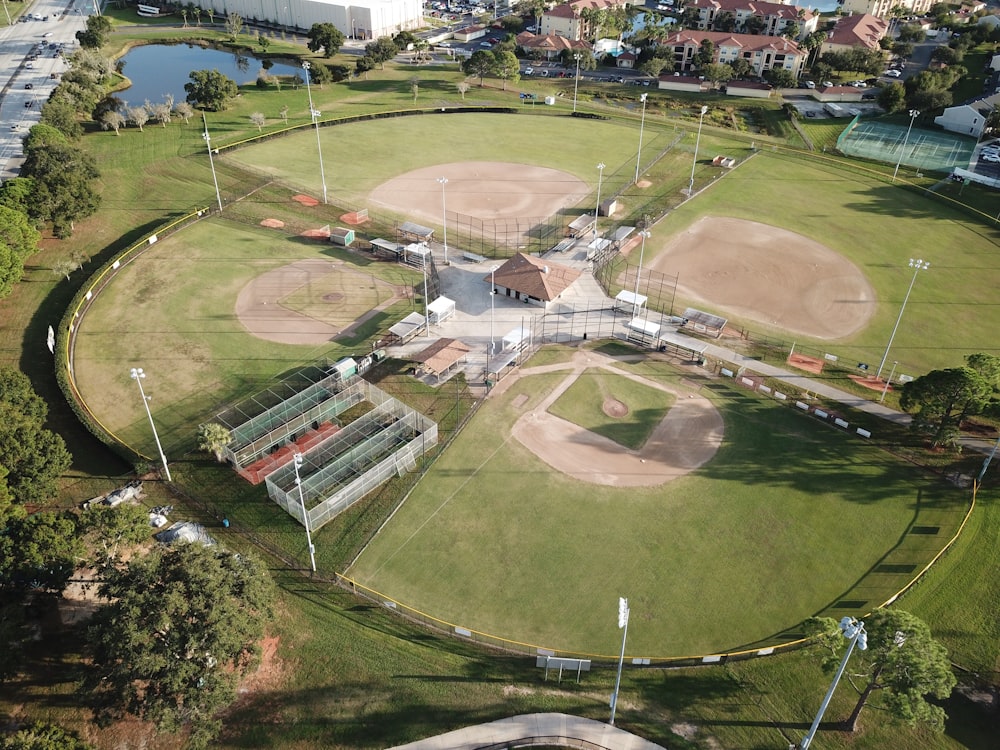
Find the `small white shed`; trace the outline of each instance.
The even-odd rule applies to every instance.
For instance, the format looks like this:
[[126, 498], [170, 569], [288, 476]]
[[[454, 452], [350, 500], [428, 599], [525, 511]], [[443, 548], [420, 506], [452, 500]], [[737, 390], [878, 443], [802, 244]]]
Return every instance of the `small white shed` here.
[[647, 300], [646, 296], [622, 289], [616, 296], [614, 310], [628, 313], [635, 317], [643, 308], [646, 304]]
[[523, 327], [518, 327], [505, 335], [502, 340], [502, 349], [505, 351], [522, 351], [528, 344], [531, 337], [531, 329]]
[[427, 310], [430, 323], [436, 325], [444, 322], [455, 314], [456, 302], [444, 296], [440, 296], [427, 306]]

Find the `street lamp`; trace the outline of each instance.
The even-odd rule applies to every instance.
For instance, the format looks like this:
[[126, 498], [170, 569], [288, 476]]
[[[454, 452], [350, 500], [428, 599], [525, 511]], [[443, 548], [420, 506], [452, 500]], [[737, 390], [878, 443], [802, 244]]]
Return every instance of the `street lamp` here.
[[309, 518], [306, 509], [300, 474], [300, 469], [303, 464], [304, 460], [301, 453], [296, 452], [293, 457], [293, 461], [295, 477], [295, 483], [297, 487], [300, 501], [300, 505], [303, 517], [303, 523], [306, 529], [308, 549], [310, 557], [312, 572], [316, 572], [315, 554], [315, 549], [311, 539], [311, 532]]
[[203, 120], [204, 126], [203, 139], [205, 140], [208, 152], [213, 179], [220, 213], [222, 212], [223, 208], [216, 173], [214, 166], [214, 160], [211, 145], [209, 132], [207, 126], [207, 121], [204, 111], [203, 113]]
[[577, 98], [578, 86], [580, 75], [580, 66], [581, 54], [578, 53], [573, 55], [576, 62], [576, 75], [574, 89], [573, 112], [576, 113], [577, 109]]
[[699, 126], [697, 131], [696, 144], [692, 166], [691, 174], [689, 183], [688, 194], [690, 198], [693, 194], [693, 190], [695, 174], [695, 170], [700, 142], [700, 137], [704, 116], [708, 110], [708, 106], [702, 106], [700, 110]]
[[322, 114], [314, 108], [311, 96], [310, 75], [311, 64], [307, 61], [302, 61], [302, 67], [306, 72], [306, 82], [311, 118], [316, 131], [318, 153], [324, 204], [328, 204], [327, 189], [323, 164], [318, 118]]
[[894, 182], [898, 173], [903, 156], [915, 118], [920, 115], [920, 111], [912, 108], [909, 113], [911, 119], [907, 129], [897, 162], [893, 174], [892, 181]]
[[145, 394], [141, 382], [145, 378], [145, 374], [142, 368], [131, 368], [130, 375], [137, 383], [140, 393], [154, 437], [163, 467], [166, 478], [168, 482], [172, 480], [166, 458], [163, 451], [151, 414], [148, 403], [149, 399]]
[[595, 218], [593, 234], [593, 239], [596, 240], [598, 236], [598, 221], [600, 210], [600, 200], [603, 176], [603, 172], [606, 166], [602, 161], [596, 166], [599, 171], [599, 181], [597, 195], [597, 202], [595, 212]]
[[[633, 304], [634, 308], [638, 301], [640, 280], [643, 262], [645, 241], [650, 236], [650, 232], [647, 230], [641, 230], [639, 234], [641, 238], [641, 246], [639, 263], [636, 278]], [[633, 310], [633, 317], [635, 317], [635, 310]]]
[[915, 260], [911, 258], [908, 264], [909, 268], [914, 268], [914, 273], [903, 301], [895, 324], [890, 336], [885, 352], [879, 366], [876, 378], [880, 377], [880, 375], [886, 361], [901, 319], [918, 273], [929, 268], [930, 262], [919, 259]]
[[438, 177], [437, 182], [442, 186], [442, 200], [443, 222], [444, 263], [446, 266], [448, 263], [447, 225], [446, 201], [445, 192], [445, 187], [448, 182], [448, 179], [444, 177]]
[[849, 643], [838, 669], [807, 735], [803, 739], [799, 746], [799, 750], [808, 750], [822, 718], [840, 679], [846, 667], [847, 662], [855, 646], [862, 650], [867, 649], [867, 633], [864, 627], [864, 623], [845, 616], [840, 620], [839, 627], [843, 636], [849, 639]]
[[898, 361], [894, 361], [893, 366], [891, 372], [884, 385], [879, 401], [879, 403], [883, 403], [888, 389], [892, 381], [897, 364], [898, 366]]
[[487, 359], [493, 355], [495, 349], [494, 328], [494, 298], [496, 294], [495, 279], [495, 272], [498, 267], [493, 267], [490, 272], [491, 279], [490, 298], [490, 346]]
[[610, 704], [611, 712], [609, 724], [614, 725], [618, 697], [626, 644], [628, 623], [630, 611], [627, 599], [620, 597], [619, 602], [618, 625], [619, 629], [623, 629], [622, 644], [615, 685]]
[[635, 182], [637, 183], [639, 179], [641, 159], [641, 153], [644, 125], [644, 119], [645, 115], [647, 98], [648, 94], [644, 93], [639, 96], [642, 104], [642, 112], [637, 157], [637, 161], [635, 177]]

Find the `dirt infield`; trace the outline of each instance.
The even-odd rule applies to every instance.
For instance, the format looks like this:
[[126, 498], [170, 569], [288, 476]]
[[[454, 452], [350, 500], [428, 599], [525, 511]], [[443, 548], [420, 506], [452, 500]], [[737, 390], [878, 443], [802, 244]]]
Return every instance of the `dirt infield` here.
[[656, 486], [688, 474], [712, 458], [721, 444], [724, 428], [721, 416], [709, 400], [695, 393], [680, 390], [613, 368], [614, 374], [631, 378], [648, 386], [675, 393], [677, 400], [640, 450], [630, 450], [610, 440], [548, 413], [547, 408], [589, 367], [605, 367], [611, 369], [612, 359], [594, 352], [576, 352], [570, 363], [526, 369], [517, 376], [564, 370], [568, 376], [535, 409], [519, 418], [512, 430], [513, 436], [525, 447], [554, 469], [584, 482], [612, 486]]
[[680, 295], [705, 301], [734, 315], [793, 332], [821, 339], [836, 339], [851, 335], [866, 326], [876, 309], [875, 293], [862, 273], [854, 264], [821, 243], [789, 231], [761, 223], [732, 218], [705, 216], [678, 235], [659, 253], [651, 267], [666, 274], [679, 274], [678, 291]]
[[437, 181], [441, 176], [447, 179], [444, 199], [449, 213], [460, 213], [482, 219], [549, 217], [565, 207], [576, 205], [592, 191], [589, 185], [569, 174], [558, 170], [530, 165], [499, 162], [461, 162], [437, 165], [402, 174], [380, 185], [369, 194], [369, 201], [431, 224], [440, 224], [442, 219], [442, 186]]

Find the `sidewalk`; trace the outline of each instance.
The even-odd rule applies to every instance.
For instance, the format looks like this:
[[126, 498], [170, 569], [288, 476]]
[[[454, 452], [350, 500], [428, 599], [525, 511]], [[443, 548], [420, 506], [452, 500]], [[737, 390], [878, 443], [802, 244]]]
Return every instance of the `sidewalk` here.
[[552, 745], [559, 744], [556, 739], [570, 739], [582, 741], [588, 747], [612, 750], [663, 750], [662, 746], [647, 741], [635, 735], [599, 721], [558, 713], [541, 713], [517, 716], [488, 723], [468, 727], [397, 747], [390, 750], [471, 750], [489, 747], [494, 745], [505, 748], [516, 740], [553, 738]]

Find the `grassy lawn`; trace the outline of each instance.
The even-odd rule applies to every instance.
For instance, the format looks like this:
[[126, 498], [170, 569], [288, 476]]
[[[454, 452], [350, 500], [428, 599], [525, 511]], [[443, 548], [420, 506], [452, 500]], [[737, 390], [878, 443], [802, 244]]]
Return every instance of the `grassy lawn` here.
[[[868, 575], [887, 559], [918, 560], [932, 544], [924, 536], [911, 545], [907, 531], [913, 525], [937, 525], [936, 544], [942, 544], [960, 521], [968, 495], [913, 473], [911, 466], [847, 436], [834, 433], [793, 411], [722, 385], [711, 393], [726, 422], [726, 441], [713, 461], [690, 475], [658, 487], [626, 490], [582, 483], [552, 472], [509, 435], [514, 421], [538, 402], [565, 374], [557, 372], [522, 378], [500, 397], [485, 402], [458, 442], [440, 458], [348, 574], [354, 579], [408, 605], [462, 627], [554, 649], [613, 655], [617, 633], [601, 608], [626, 594], [641, 623], [630, 630], [629, 654], [658, 657], [715, 652], [765, 642], [780, 642], [807, 615], [840, 607], [872, 607], [889, 597], [906, 578], [887, 568], [877, 576]], [[646, 363], [649, 378], [677, 386], [680, 377], [663, 364]]]
[[[549, 412], [633, 450], [639, 450], [676, 400], [674, 395], [598, 369], [588, 369], [582, 373], [567, 390], [548, 408]], [[609, 398], [625, 404], [628, 413], [620, 417], [609, 416], [602, 407]]]

